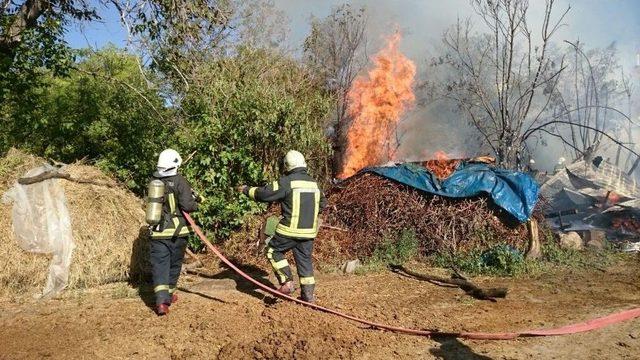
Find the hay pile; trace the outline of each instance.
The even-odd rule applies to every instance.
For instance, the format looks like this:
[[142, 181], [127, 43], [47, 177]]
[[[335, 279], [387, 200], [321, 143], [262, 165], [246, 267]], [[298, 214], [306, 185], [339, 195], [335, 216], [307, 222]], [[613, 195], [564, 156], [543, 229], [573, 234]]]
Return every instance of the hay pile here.
[[[148, 242], [144, 224], [144, 213], [142, 201], [95, 167], [81, 164], [72, 164], [63, 169], [74, 178], [95, 180], [113, 184], [113, 187], [77, 183], [65, 180], [57, 180], [64, 187], [67, 204], [71, 218], [75, 245], [67, 288], [86, 288], [110, 282], [128, 280], [130, 274], [138, 276], [148, 268], [145, 255]], [[14, 241], [11, 225], [11, 205], [0, 204], [0, 215], [4, 219], [0, 224], [0, 293], [19, 293], [40, 291], [44, 285], [48, 274], [49, 256], [24, 252]], [[27, 171], [44, 163], [43, 159], [37, 158], [12, 149], [0, 161], [0, 193], [4, 193], [20, 177]]]

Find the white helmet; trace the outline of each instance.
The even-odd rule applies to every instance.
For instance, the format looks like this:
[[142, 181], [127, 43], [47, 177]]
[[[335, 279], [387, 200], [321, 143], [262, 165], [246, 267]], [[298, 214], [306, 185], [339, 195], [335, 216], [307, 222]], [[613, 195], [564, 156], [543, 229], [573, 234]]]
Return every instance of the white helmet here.
[[172, 149], [165, 149], [160, 153], [157, 164], [157, 168], [160, 173], [175, 173], [177, 169], [182, 163], [182, 159], [178, 152]]
[[285, 156], [284, 159], [285, 170], [288, 172], [296, 168], [307, 167], [304, 156], [300, 152], [293, 150], [289, 150]]

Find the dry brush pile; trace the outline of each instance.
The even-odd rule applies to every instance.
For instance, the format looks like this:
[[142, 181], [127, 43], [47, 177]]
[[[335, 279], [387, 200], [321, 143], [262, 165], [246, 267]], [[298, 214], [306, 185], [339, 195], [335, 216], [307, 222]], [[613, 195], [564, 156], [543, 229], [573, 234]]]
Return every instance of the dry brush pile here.
[[323, 215], [325, 222], [348, 231], [342, 231], [329, 228], [322, 231], [319, 241], [329, 241], [338, 245], [343, 253], [351, 257], [368, 256], [373, 252], [382, 238], [387, 237], [392, 239], [403, 230], [413, 230], [419, 243], [420, 253], [426, 255], [438, 252], [456, 253], [488, 248], [498, 243], [505, 243], [524, 250], [528, 242], [528, 234], [526, 226], [517, 222], [510, 214], [493, 204], [490, 198], [483, 196], [459, 199], [430, 195], [410, 187], [374, 174], [364, 173], [351, 178], [332, 189], [329, 196], [329, 204]]
[[[333, 263], [348, 259], [369, 257], [385, 238], [394, 241], [402, 231], [408, 230], [415, 233], [421, 256], [436, 253], [462, 253], [490, 248], [499, 243], [506, 243], [522, 251], [526, 250], [528, 243], [528, 233], [526, 225], [520, 223], [508, 213], [497, 206], [487, 196], [459, 199], [430, 195], [410, 187], [371, 173], [363, 173], [351, 177], [327, 191], [328, 205], [322, 215], [323, 224], [315, 244], [314, 258], [321, 262]], [[225, 250], [241, 261], [252, 263], [262, 260], [258, 238], [261, 224], [267, 216], [277, 213], [276, 207], [271, 207], [267, 214], [248, 221], [242, 231], [235, 234], [224, 246]]]
[[[71, 164], [63, 169], [75, 179], [93, 180], [111, 185], [105, 186], [78, 183], [66, 180], [56, 180], [63, 186], [71, 221], [73, 237], [76, 247], [73, 252], [67, 288], [86, 288], [110, 282], [129, 280], [130, 275], [140, 276], [149, 268], [146, 261], [147, 241], [144, 220], [144, 213], [142, 200], [96, 168], [92, 166], [81, 164]], [[25, 252], [16, 243], [12, 229], [11, 214], [11, 205], [0, 204], [0, 215], [4, 219], [0, 226], [0, 293], [13, 293], [36, 292], [42, 289], [48, 274], [50, 256]], [[6, 156], [0, 159], [0, 195], [9, 189], [17, 179], [33, 168], [42, 165], [45, 160], [11, 149]]]

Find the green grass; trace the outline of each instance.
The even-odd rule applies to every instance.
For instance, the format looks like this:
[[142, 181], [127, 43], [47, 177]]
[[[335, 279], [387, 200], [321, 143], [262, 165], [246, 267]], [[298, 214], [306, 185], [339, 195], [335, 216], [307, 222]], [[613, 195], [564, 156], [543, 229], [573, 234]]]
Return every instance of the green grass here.
[[363, 261], [363, 265], [355, 270], [355, 274], [364, 274], [386, 270], [390, 264], [402, 264], [414, 260], [421, 260], [435, 267], [455, 269], [470, 275], [502, 276], [515, 277], [532, 277], [560, 268], [602, 269], [610, 265], [621, 256], [609, 246], [602, 250], [595, 250], [587, 249], [581, 251], [561, 248], [549, 233], [542, 245], [542, 256], [537, 260], [526, 259], [523, 253], [504, 243], [493, 241], [496, 245], [486, 250], [477, 250], [464, 253], [439, 253], [424, 257], [420, 254], [419, 242], [414, 232], [406, 230], [396, 234], [388, 234], [378, 245], [371, 256]]
[[385, 236], [380, 244], [378, 244], [370, 258], [366, 259], [363, 263], [363, 265], [355, 270], [355, 274], [365, 274], [369, 272], [382, 270], [387, 268], [389, 264], [403, 264], [419, 257], [419, 242], [413, 231], [405, 230], [397, 234], [389, 234]]
[[446, 268], [454, 268], [471, 275], [508, 276], [535, 276], [554, 269], [563, 268], [577, 268], [586, 269], [591, 268], [602, 269], [612, 264], [620, 256], [609, 247], [602, 250], [592, 250], [588, 249], [580, 251], [572, 249], [564, 249], [554, 240], [550, 238], [542, 245], [542, 257], [535, 260], [527, 259], [519, 252], [513, 252], [504, 244], [499, 244], [486, 251], [474, 251], [464, 254], [435, 254], [426, 260], [434, 266]]
[[371, 258], [372, 262], [377, 262], [385, 264], [402, 264], [418, 256], [419, 252], [419, 243], [414, 232], [407, 230], [403, 230], [397, 237], [391, 236], [385, 236], [383, 240], [374, 251]]
[[506, 244], [500, 243], [490, 249], [483, 251], [472, 251], [468, 253], [462, 254], [442, 253], [431, 256], [428, 260], [434, 266], [446, 268], [453, 268], [469, 274], [476, 274], [500, 276], [515, 276], [527, 271], [526, 262], [523, 255], [519, 252]]
[[418, 257], [420, 253], [420, 244], [414, 232], [409, 230], [404, 230], [397, 234], [387, 234], [374, 250], [372, 256], [363, 261], [362, 265], [355, 270], [355, 275], [363, 275], [372, 272], [384, 270], [391, 264], [399, 265], [405, 263]]

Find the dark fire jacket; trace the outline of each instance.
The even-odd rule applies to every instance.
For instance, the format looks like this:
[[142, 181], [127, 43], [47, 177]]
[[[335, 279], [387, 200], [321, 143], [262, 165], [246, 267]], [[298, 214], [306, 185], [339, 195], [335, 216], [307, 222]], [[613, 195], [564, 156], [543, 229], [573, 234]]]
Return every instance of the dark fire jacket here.
[[244, 193], [254, 200], [265, 202], [280, 202], [282, 218], [276, 228], [276, 234], [287, 238], [300, 239], [312, 239], [317, 236], [319, 224], [318, 215], [326, 205], [326, 200], [316, 181], [308, 175], [305, 168], [296, 168], [278, 180], [264, 186], [247, 188]]

